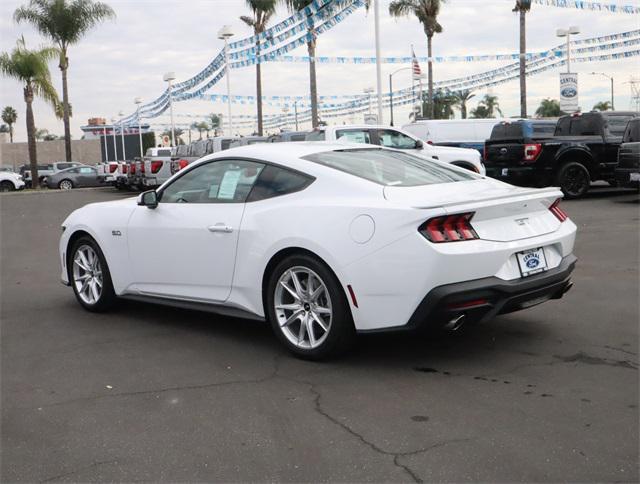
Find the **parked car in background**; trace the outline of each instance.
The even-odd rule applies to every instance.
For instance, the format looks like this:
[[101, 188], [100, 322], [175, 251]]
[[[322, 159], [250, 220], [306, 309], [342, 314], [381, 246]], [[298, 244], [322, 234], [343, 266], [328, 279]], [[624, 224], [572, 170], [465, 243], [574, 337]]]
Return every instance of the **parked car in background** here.
[[235, 140], [240, 139], [237, 137], [231, 137], [219, 136], [203, 140], [199, 140], [189, 145], [182, 145], [177, 147], [175, 152], [172, 156], [171, 163], [171, 173], [173, 174], [189, 165], [191, 163], [206, 155], [229, 149]]
[[269, 142], [282, 142], [299, 141], [303, 141], [306, 139], [306, 135], [310, 132], [304, 131], [292, 131], [288, 132], [284, 132], [270, 136], [269, 138]]
[[621, 145], [618, 154], [618, 164], [615, 171], [617, 181], [622, 187], [640, 188], [640, 116], [629, 121], [623, 137]]
[[43, 184], [49, 188], [55, 188], [66, 190], [75, 188], [105, 186], [104, 180], [99, 177], [96, 167], [86, 166], [83, 165], [63, 170], [48, 176], [43, 180]]
[[640, 116], [639, 112], [600, 112], [578, 113], [561, 117], [557, 123], [553, 137], [540, 138], [529, 144], [523, 140], [498, 140], [494, 143], [502, 145], [498, 148], [487, 147], [488, 156], [495, 157], [501, 155], [494, 150], [508, 150], [500, 162], [500, 171], [493, 174], [502, 180], [521, 185], [546, 186], [559, 186], [567, 198], [578, 198], [586, 195], [592, 181], [604, 180], [615, 186], [615, 168], [618, 162], [618, 152], [627, 123], [635, 117]]
[[159, 186], [171, 177], [171, 148], [149, 148], [146, 153], [144, 158], [139, 165], [135, 164], [141, 168], [138, 172], [139, 178], [138, 184], [141, 189]]
[[25, 188], [25, 183], [21, 175], [12, 171], [6, 171], [2, 170], [4, 171], [0, 171], [0, 192], [5, 192], [19, 190]]
[[478, 152], [470, 149], [438, 146], [434, 146], [426, 144], [416, 137], [399, 129], [387, 126], [363, 125], [340, 125], [338, 126], [325, 126], [317, 128], [306, 136], [307, 141], [335, 141], [340, 140], [351, 143], [361, 143], [377, 145], [397, 149], [406, 150], [422, 156], [430, 157], [443, 162], [452, 164], [485, 175], [485, 170]]
[[[44, 165], [38, 165], [38, 177], [41, 183], [48, 176], [72, 167], [86, 166], [79, 162], [73, 162], [60, 161]], [[24, 171], [21, 170], [26, 186], [31, 187], [32, 186], [31, 179], [31, 172], [28, 164], [24, 166]]]
[[403, 130], [410, 133], [426, 143], [441, 146], [447, 146], [474, 149], [483, 154], [485, 140], [489, 138], [492, 130], [495, 125], [504, 121], [514, 121], [513, 119], [501, 118], [490, 118], [486, 119], [465, 119], [443, 120], [419, 120], [403, 126]]
[[231, 142], [229, 147], [232, 148], [240, 146], [255, 145], [253, 144], [268, 143], [270, 138], [263, 136], [246, 136], [244, 137], [239, 137], [235, 139]]
[[102, 179], [105, 184], [115, 184], [118, 166], [120, 162], [114, 161], [109, 161], [95, 165], [98, 175], [98, 177]]

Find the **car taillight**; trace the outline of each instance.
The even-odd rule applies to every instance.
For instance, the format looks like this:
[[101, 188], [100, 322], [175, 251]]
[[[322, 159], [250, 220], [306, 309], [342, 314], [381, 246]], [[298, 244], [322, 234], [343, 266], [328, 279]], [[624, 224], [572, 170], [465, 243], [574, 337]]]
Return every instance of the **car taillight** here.
[[549, 208], [549, 209], [557, 219], [561, 222], [563, 222], [568, 219], [568, 215], [559, 206], [561, 199], [557, 199]]
[[189, 164], [188, 160], [182, 159], [178, 162], [179, 171], [180, 170], [184, 168]]
[[479, 239], [477, 234], [469, 222], [473, 218], [474, 212], [465, 213], [436, 217], [428, 220], [417, 229], [425, 238], [434, 243], [461, 241]]
[[128, 168], [126, 164], [123, 164], [122, 167], [122, 173], [125, 174], [127, 173], [127, 168]]
[[160, 170], [163, 164], [163, 162], [161, 161], [156, 161], [151, 161], [151, 172], [155, 174], [156, 173]]
[[133, 175], [135, 175], [136, 171], [136, 167], [135, 164], [131, 164], [133, 165], [130, 165], [130, 173]]
[[483, 149], [482, 158], [483, 161], [487, 160], [487, 149], [486, 145], [487, 144], [483, 145]]
[[142, 174], [146, 173], [145, 172], [145, 166], [144, 162], [141, 162], [139, 165], [141, 175]]
[[535, 161], [540, 153], [542, 148], [541, 144], [524, 144], [524, 161], [529, 162]]
[[110, 173], [114, 173], [117, 169], [118, 164], [112, 164], [110, 165], [109, 166], [109, 171]]

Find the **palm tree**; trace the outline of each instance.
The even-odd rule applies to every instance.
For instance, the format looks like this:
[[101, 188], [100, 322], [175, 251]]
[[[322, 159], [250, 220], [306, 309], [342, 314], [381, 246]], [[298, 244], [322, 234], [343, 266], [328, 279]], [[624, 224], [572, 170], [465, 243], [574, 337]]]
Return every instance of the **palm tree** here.
[[455, 104], [460, 110], [462, 119], [467, 119], [467, 107], [466, 103], [475, 96], [470, 89], [464, 89], [453, 92], [453, 96], [455, 97]]
[[526, 14], [530, 11], [532, 4], [531, 0], [516, 0], [516, 3], [513, 9], [513, 12], [519, 12], [520, 29], [519, 33], [520, 39], [519, 73], [520, 87], [520, 101], [521, 113], [520, 115], [523, 119], [527, 117], [526, 81]]
[[565, 113], [561, 112], [559, 101], [554, 99], [547, 98], [542, 100], [540, 104], [535, 113], [536, 116], [540, 118], [547, 118], [558, 117]]
[[23, 37], [17, 41], [16, 46], [11, 53], [0, 53], [0, 72], [7, 77], [13, 78], [23, 84], [23, 94], [26, 105], [26, 122], [29, 156], [33, 188], [39, 188], [37, 169], [37, 157], [35, 131], [36, 131], [32, 105], [35, 95], [51, 104], [54, 108], [59, 102], [57, 93], [52, 83], [48, 66], [48, 62], [60, 54], [57, 48], [43, 47], [37, 50], [28, 50]]
[[503, 116], [503, 114], [499, 106], [498, 97], [490, 94], [486, 94], [481, 102], [487, 109], [488, 117], [491, 118], [495, 117], [496, 112]]
[[442, 26], [438, 23], [437, 19], [441, 6], [447, 0], [393, 0], [389, 6], [389, 13], [395, 17], [408, 16], [412, 14], [419, 20], [427, 37], [428, 55], [429, 59], [428, 64], [428, 104], [429, 110], [426, 115], [430, 118], [433, 118], [433, 87], [432, 44], [432, 39], [435, 34], [443, 31]]
[[24, 22], [30, 23], [38, 32], [48, 37], [59, 47], [59, 65], [62, 75], [62, 85], [66, 160], [71, 162], [72, 156], [71, 150], [70, 115], [67, 76], [67, 71], [69, 66], [68, 47], [78, 43], [86, 33], [104, 20], [116, 17], [115, 13], [107, 4], [90, 0], [30, 0], [29, 5], [18, 8], [14, 13], [14, 20], [19, 23]]
[[[309, 59], [309, 77], [310, 89], [311, 117], [312, 127], [317, 128], [319, 120], [318, 111], [318, 99], [316, 73], [315, 55], [317, 38], [315, 27], [312, 20], [307, 20], [307, 29], [311, 39], [307, 41], [307, 47]], [[312, 0], [283, 0], [290, 11], [293, 13], [303, 9], [314, 2]]]
[[34, 136], [37, 141], [41, 141], [45, 140], [48, 135], [49, 137], [49, 131], [46, 129], [40, 129], [36, 128], [34, 135]]
[[6, 106], [3, 110], [1, 115], [2, 121], [8, 125], [9, 132], [10, 138], [10, 142], [13, 143], [13, 126], [17, 119], [17, 112], [14, 108], [10, 106]]
[[[54, 113], [55, 112], [56, 119], [64, 119], [64, 108], [63, 103], [58, 103], [55, 107]], [[69, 117], [73, 116], [72, 106], [70, 102], [68, 105], [68, 109]]]
[[212, 113], [207, 116], [207, 120], [209, 125], [209, 129], [214, 131], [214, 137], [215, 135], [216, 130], [222, 126], [222, 114], [221, 114]]
[[602, 101], [600, 102], [599, 102], [593, 106], [593, 110], [602, 111], [606, 111], [611, 110], [611, 102], [609, 101]]
[[[271, 18], [275, 13], [277, 0], [246, 0], [246, 3], [252, 12], [252, 16], [241, 16], [240, 19], [247, 25], [253, 28], [254, 35], [257, 36], [265, 30], [268, 23]], [[257, 110], [258, 132], [260, 137], [263, 133], [263, 119], [262, 96], [261, 69], [261, 64], [259, 59], [260, 51], [260, 41], [257, 37], [255, 46], [256, 50], [256, 88]]]

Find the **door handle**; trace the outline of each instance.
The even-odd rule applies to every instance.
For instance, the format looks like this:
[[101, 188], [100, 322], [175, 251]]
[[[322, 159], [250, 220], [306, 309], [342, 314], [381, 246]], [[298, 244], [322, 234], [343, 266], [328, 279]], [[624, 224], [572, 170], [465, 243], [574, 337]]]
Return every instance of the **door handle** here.
[[233, 228], [223, 223], [218, 223], [207, 228], [211, 232], [229, 233], [233, 232]]

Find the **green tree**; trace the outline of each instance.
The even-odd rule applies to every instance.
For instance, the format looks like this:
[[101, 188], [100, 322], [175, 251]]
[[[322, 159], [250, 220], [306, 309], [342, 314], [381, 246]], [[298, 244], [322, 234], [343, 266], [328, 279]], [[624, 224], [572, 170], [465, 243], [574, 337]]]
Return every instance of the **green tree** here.
[[[447, 0], [393, 0], [389, 6], [389, 13], [395, 17], [414, 15], [422, 25], [427, 38], [428, 55], [429, 59], [428, 64], [428, 100], [434, 100], [433, 77], [433, 66], [431, 60], [433, 56], [432, 49], [432, 40], [434, 35], [443, 31], [442, 27], [437, 20], [441, 6]], [[434, 111], [427, 111], [427, 117], [434, 118]], [[435, 103], [428, 102], [429, 109], [435, 108]]]
[[16, 46], [11, 53], [0, 53], [0, 71], [4, 76], [12, 78], [23, 84], [23, 94], [26, 105], [26, 122], [29, 156], [33, 188], [39, 188], [37, 169], [36, 130], [32, 104], [36, 95], [55, 107], [59, 102], [57, 93], [52, 83], [49, 69], [48, 62], [60, 54], [57, 48], [45, 47], [35, 50], [28, 50], [23, 37], [17, 41]]
[[246, 4], [252, 12], [252, 16], [241, 16], [240, 19], [247, 25], [253, 29], [253, 32], [256, 37], [255, 47], [256, 63], [256, 89], [257, 111], [258, 133], [259, 137], [263, 135], [263, 117], [262, 94], [261, 65], [259, 58], [260, 54], [260, 41], [257, 36], [266, 30], [267, 25], [271, 18], [275, 13], [277, 0], [246, 0]]
[[36, 128], [34, 135], [34, 136], [37, 141], [41, 141], [45, 140], [46, 137], [49, 136], [49, 131], [46, 129], [40, 129]]
[[471, 110], [471, 118], [480, 119], [488, 118], [492, 117], [489, 114], [487, 107], [485, 106], [481, 103], [479, 103], [476, 108]]
[[198, 131], [199, 135], [199, 139], [202, 140], [202, 136], [203, 132], [207, 131], [208, 133], [209, 127], [208, 123], [207, 123], [203, 121], [201, 122], [195, 122], [191, 124], [190, 128]]
[[[180, 137], [184, 134], [184, 130], [180, 128], [176, 127], [175, 126], [174, 132], [175, 130], [175, 139], [176, 145], [180, 144], [181, 145], [185, 145], [184, 140]], [[167, 136], [171, 139], [171, 129], [167, 129], [162, 133], [161, 137]]]
[[467, 119], [467, 102], [471, 100], [475, 96], [470, 89], [462, 89], [464, 90], [459, 90], [452, 93], [455, 99], [455, 106], [458, 107], [461, 113], [461, 119]]
[[6, 106], [3, 110], [1, 115], [2, 121], [7, 124], [9, 131], [10, 138], [10, 142], [13, 143], [13, 125], [17, 120], [17, 112], [14, 108], [10, 106]]
[[597, 103], [593, 106], [593, 110], [602, 111], [607, 111], [612, 109], [610, 101], [602, 101]]
[[207, 121], [209, 125], [209, 130], [213, 130], [215, 135], [216, 130], [222, 126], [222, 114], [221, 114], [212, 113], [207, 116]]
[[69, 65], [68, 50], [69, 46], [76, 44], [92, 29], [105, 20], [115, 18], [115, 13], [107, 4], [90, 0], [30, 0], [28, 4], [17, 9], [14, 13], [14, 20], [19, 23], [24, 22], [31, 24], [38, 32], [52, 40], [57, 45], [59, 54], [59, 66], [62, 75], [63, 115], [65, 138], [65, 153], [67, 162], [72, 160], [70, 125], [70, 112], [67, 79], [67, 73]]
[[504, 115], [499, 107], [498, 99], [497, 96], [488, 94], [478, 103], [478, 106], [471, 112], [472, 118], [495, 118], [497, 112], [500, 116]]
[[[58, 103], [55, 107], [54, 111], [55, 113], [56, 118], [60, 119], [64, 119], [64, 107], [63, 103]], [[70, 102], [68, 105], [68, 109], [69, 117], [73, 116], [72, 106]]]
[[547, 98], [542, 100], [540, 104], [535, 113], [536, 116], [540, 118], [547, 118], [558, 117], [566, 113], [561, 111], [559, 101], [554, 99]]
[[520, 97], [520, 108], [521, 112], [520, 116], [523, 118], [527, 118], [526, 69], [526, 14], [530, 11], [532, 4], [531, 0], [516, 0], [516, 3], [512, 11], [519, 13], [519, 45], [520, 49], [519, 64]]
[[429, 100], [426, 93], [423, 96], [423, 112], [433, 112], [432, 119], [451, 119], [454, 117], [454, 113], [453, 109], [457, 101], [455, 94], [447, 90], [437, 89], [433, 95], [433, 106], [430, 106]]

